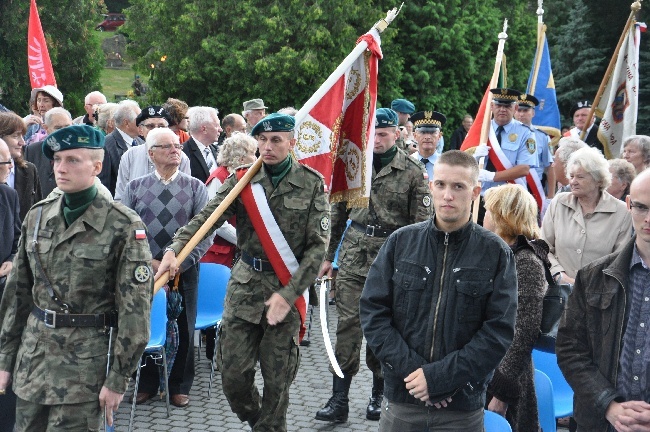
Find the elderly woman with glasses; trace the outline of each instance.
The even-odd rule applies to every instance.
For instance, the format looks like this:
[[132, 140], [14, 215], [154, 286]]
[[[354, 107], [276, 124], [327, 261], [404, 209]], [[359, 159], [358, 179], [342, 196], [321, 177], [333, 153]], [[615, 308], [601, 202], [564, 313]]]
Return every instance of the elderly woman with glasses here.
[[580, 149], [571, 154], [566, 166], [566, 174], [572, 191], [558, 194], [551, 203], [542, 222], [542, 237], [550, 247], [549, 259], [552, 265], [551, 270], [552, 276], [561, 275], [563, 281], [573, 283], [577, 271], [586, 264], [618, 250], [624, 245], [631, 235], [632, 221], [625, 204], [608, 193], [606, 189], [610, 186], [612, 177], [607, 161], [597, 149], [589, 147]]

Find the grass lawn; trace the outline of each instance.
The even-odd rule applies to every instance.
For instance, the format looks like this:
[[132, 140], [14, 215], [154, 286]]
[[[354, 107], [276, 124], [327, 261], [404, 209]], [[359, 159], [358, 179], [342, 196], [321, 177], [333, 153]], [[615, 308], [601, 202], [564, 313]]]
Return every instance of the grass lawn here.
[[[100, 82], [102, 86], [102, 91], [106, 96], [109, 102], [115, 102], [115, 95], [125, 96], [131, 89], [131, 85], [135, 77], [135, 72], [131, 67], [132, 63], [127, 58], [124, 64], [127, 68], [123, 69], [116, 69], [104, 68], [101, 73], [100, 78]], [[94, 33], [101, 44], [102, 41], [108, 38], [115, 36], [116, 32], [103, 32], [95, 31]], [[143, 79], [143, 83], [147, 85], [146, 79]]]

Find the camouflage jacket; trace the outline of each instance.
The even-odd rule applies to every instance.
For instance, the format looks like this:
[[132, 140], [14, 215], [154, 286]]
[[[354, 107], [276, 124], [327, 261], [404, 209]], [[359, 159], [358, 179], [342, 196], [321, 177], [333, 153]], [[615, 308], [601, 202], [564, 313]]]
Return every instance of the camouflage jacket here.
[[[139, 217], [131, 210], [98, 194], [88, 209], [66, 229], [62, 213], [62, 197], [49, 198], [38, 203], [30, 210], [23, 223], [19, 247], [0, 307], [0, 370], [13, 372], [14, 391], [21, 398], [35, 403], [49, 405], [82, 403], [97, 400], [102, 385], [123, 394], [149, 338], [149, 322], [153, 283], [149, 246], [146, 239], [135, 240], [135, 229], [146, 229]], [[118, 329], [114, 331], [110, 373], [106, 376], [108, 337], [106, 328], [72, 327], [49, 328], [31, 314], [34, 305], [61, 313], [61, 309], [48, 293], [44, 279], [36, 264], [33, 238], [39, 208], [42, 208], [37, 248], [43, 270], [55, 291], [73, 314], [106, 313], [116, 309], [118, 316]]]
[[[432, 214], [431, 198], [428, 181], [425, 177], [426, 171], [420, 163], [407, 156], [405, 152], [398, 150], [393, 160], [378, 173], [373, 170], [369, 208], [360, 208], [346, 209], [347, 202], [336, 203], [332, 207], [332, 217], [331, 240], [326, 259], [333, 261], [337, 247], [344, 232], [348, 218], [355, 222], [387, 230], [394, 230], [407, 225], [429, 219]], [[347, 232], [339, 254], [338, 266], [345, 266], [346, 270], [362, 276], [366, 275], [386, 237], [371, 237], [351, 227]]]
[[[313, 283], [325, 254], [329, 237], [330, 209], [324, 190], [324, 183], [320, 174], [294, 161], [291, 168], [275, 189], [263, 166], [253, 177], [250, 183], [259, 183], [264, 188], [269, 205], [278, 225], [300, 265], [287, 286], [282, 287], [277, 279], [274, 287], [264, 287], [253, 284], [247, 284], [242, 287], [247, 292], [238, 292], [238, 297], [247, 303], [249, 317], [262, 317], [265, 302], [272, 292], [277, 292], [291, 305]], [[251, 256], [268, 260], [240, 197], [238, 196], [213, 226], [209, 234], [232, 216], [236, 214], [237, 226], [237, 246]], [[191, 222], [177, 232], [170, 246], [177, 254], [192, 236], [203, 224], [237, 183], [236, 175], [230, 175], [215, 196]], [[237, 270], [243, 266], [239, 265], [233, 269], [232, 280], [238, 280]], [[233, 301], [231, 292], [227, 296]]]

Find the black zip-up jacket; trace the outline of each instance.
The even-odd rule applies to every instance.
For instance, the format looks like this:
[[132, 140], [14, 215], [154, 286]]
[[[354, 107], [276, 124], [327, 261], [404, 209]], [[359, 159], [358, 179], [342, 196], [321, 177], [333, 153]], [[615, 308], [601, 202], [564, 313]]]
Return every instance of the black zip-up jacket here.
[[385, 382], [384, 394], [389, 401], [425, 405], [421, 401], [410, 395], [405, 387], [404, 378], [421, 367], [425, 374], [431, 403], [452, 396], [448, 409], [468, 411], [484, 407], [487, 383], [512, 342], [517, 304], [517, 280], [513, 253], [506, 243], [493, 233], [471, 222], [455, 232], [445, 233], [436, 228], [433, 219], [401, 228], [388, 238], [370, 269], [360, 301], [361, 324], [368, 344], [382, 364]]
[[574, 417], [580, 430], [599, 432], [607, 432], [609, 425], [605, 415], [611, 401], [624, 402], [623, 398], [616, 389], [616, 384], [623, 336], [627, 322], [629, 291], [629, 273], [636, 236], [633, 236], [621, 250], [593, 262], [579, 270], [576, 277], [574, 288], [567, 302], [567, 307], [559, 325], [556, 344], [556, 350], [559, 367], [574, 391]]

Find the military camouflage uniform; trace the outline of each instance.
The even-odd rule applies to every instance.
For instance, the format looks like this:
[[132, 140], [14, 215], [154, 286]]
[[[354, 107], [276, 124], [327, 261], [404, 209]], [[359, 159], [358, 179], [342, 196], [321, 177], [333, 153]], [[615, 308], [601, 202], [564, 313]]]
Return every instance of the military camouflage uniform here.
[[[254, 431], [286, 431], [286, 415], [289, 399], [289, 388], [298, 370], [299, 352], [297, 341], [300, 321], [294, 302], [315, 279], [327, 247], [329, 232], [329, 205], [326, 198], [322, 176], [294, 161], [290, 170], [275, 189], [263, 167], [250, 181], [263, 185], [269, 205], [282, 232], [300, 265], [287, 286], [283, 287], [273, 271], [257, 271], [243, 261], [237, 262], [233, 268], [227, 290], [217, 356], [222, 376], [223, 389], [232, 409], [242, 421], [258, 419]], [[211, 231], [236, 214], [238, 247], [249, 256], [268, 260], [240, 197], [224, 213]], [[178, 231], [170, 246], [178, 253], [226, 196], [237, 182], [236, 176], [231, 175], [204, 209], [185, 227]], [[270, 327], [266, 319], [267, 308], [264, 304], [277, 291], [292, 307], [284, 322]], [[262, 402], [254, 380], [256, 363], [258, 359], [264, 380], [264, 398]]]
[[[23, 224], [19, 247], [0, 308], [3, 319], [0, 335], [0, 370], [13, 372], [13, 388], [18, 397], [17, 430], [34, 430], [38, 410], [44, 411], [45, 405], [60, 406], [51, 408], [50, 426], [63, 427], [54, 423], [61, 405], [70, 405], [77, 417], [66, 414], [64, 423], [76, 430], [84, 429], [95, 430], [99, 427], [99, 393], [103, 385], [118, 393], [123, 393], [149, 338], [149, 321], [153, 282], [150, 251], [146, 239], [135, 240], [135, 229], [144, 230], [144, 225], [133, 211], [98, 194], [88, 209], [66, 229], [62, 211], [62, 197], [49, 198], [35, 205], [27, 215]], [[106, 376], [107, 353], [109, 341], [106, 327], [65, 327], [49, 328], [31, 313], [34, 306], [63, 313], [58, 305], [49, 295], [42, 274], [37, 268], [33, 240], [38, 209], [42, 209], [38, 239], [38, 252], [43, 269], [54, 290], [72, 314], [101, 314], [116, 310], [118, 314], [118, 328], [114, 333], [110, 373]]]
[[[368, 208], [346, 210], [346, 202], [338, 203], [332, 207], [332, 238], [326, 259], [333, 261], [337, 244], [345, 229], [347, 218], [351, 219], [353, 224], [346, 232], [338, 257], [339, 272], [337, 276], [336, 305], [338, 313], [337, 338], [335, 353], [342, 370], [347, 375], [354, 375], [359, 371], [362, 334], [359, 318], [359, 301], [369, 268], [387, 238], [367, 235], [354, 227], [354, 223], [392, 231], [410, 224], [426, 220], [431, 217], [431, 198], [428, 183], [424, 176], [426, 172], [421, 164], [399, 150], [393, 160], [378, 173], [373, 170], [370, 204]], [[376, 376], [381, 377], [381, 369], [372, 352], [367, 350], [366, 355], [367, 364]]]

